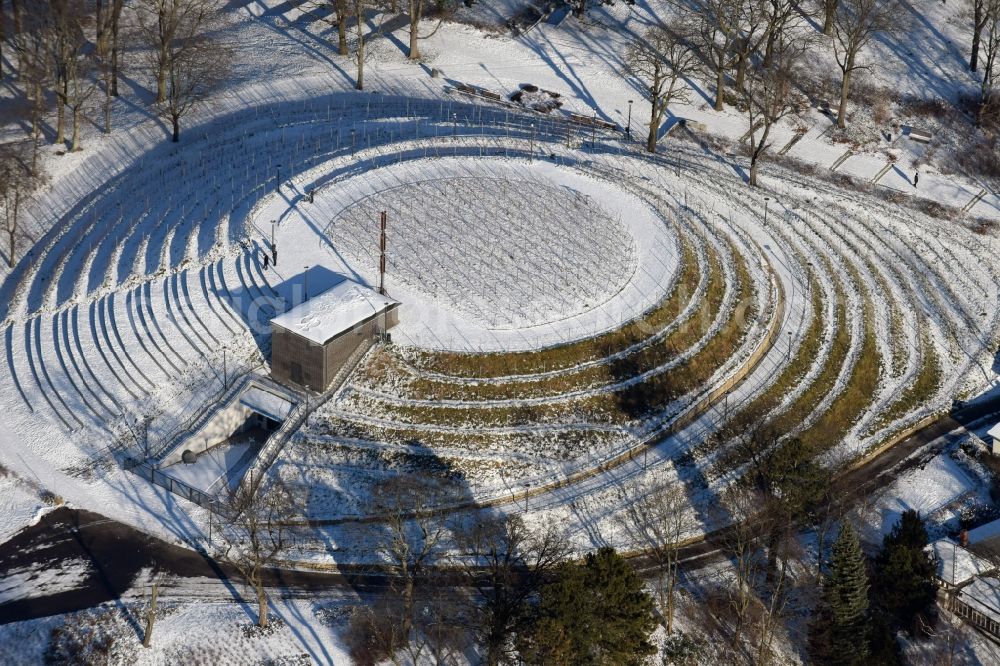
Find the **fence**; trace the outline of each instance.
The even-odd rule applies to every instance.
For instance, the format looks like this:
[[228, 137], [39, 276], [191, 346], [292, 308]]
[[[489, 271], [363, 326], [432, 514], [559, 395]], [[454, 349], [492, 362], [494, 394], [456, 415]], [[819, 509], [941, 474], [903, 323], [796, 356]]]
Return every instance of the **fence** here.
[[123, 468], [132, 472], [152, 483], [166, 489], [170, 492], [221, 515], [228, 515], [228, 508], [225, 503], [213, 496], [167, 475], [147, 462], [136, 459], [132, 457], [126, 457]]

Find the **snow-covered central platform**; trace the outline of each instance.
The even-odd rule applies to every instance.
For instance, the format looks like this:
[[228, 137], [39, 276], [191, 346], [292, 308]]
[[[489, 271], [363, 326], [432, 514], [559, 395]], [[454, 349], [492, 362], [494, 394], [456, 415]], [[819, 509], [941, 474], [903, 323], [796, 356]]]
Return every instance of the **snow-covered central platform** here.
[[657, 303], [672, 283], [678, 264], [678, 240], [671, 224], [639, 198], [611, 184], [586, 176], [571, 168], [543, 161], [454, 158], [416, 159], [324, 181], [324, 172], [336, 172], [337, 164], [321, 165], [308, 174], [320, 184], [311, 203], [307, 197], [272, 196], [254, 211], [255, 226], [265, 238], [271, 234], [271, 220], [277, 220], [276, 235], [279, 256], [300, 259], [290, 268], [280, 263], [273, 282], [289, 284], [304, 265], [368, 285], [377, 283], [381, 211], [387, 212], [387, 293], [402, 304], [394, 339], [403, 344], [429, 348], [480, 351], [532, 349], [586, 337], [616, 327]]

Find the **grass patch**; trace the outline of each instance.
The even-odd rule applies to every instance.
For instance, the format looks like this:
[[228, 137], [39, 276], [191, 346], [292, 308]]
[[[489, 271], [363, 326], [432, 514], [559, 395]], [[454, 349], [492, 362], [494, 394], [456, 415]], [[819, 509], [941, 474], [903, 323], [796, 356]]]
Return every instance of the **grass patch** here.
[[670, 295], [638, 319], [618, 329], [593, 337], [554, 347], [534, 351], [486, 353], [437, 352], [415, 351], [412, 361], [415, 366], [429, 372], [466, 378], [489, 378], [521, 374], [530, 374], [571, 368], [577, 365], [616, 354], [645, 339], [654, 332], [663, 329], [679, 316], [697, 291], [701, 270], [695, 250], [687, 240], [681, 240], [681, 273]]
[[[570, 392], [613, 383], [650, 371], [666, 363], [699, 340], [718, 314], [725, 292], [725, 281], [718, 254], [711, 252], [708, 258], [708, 270], [707, 297], [684, 320], [674, 319], [669, 325], [677, 327], [661, 339], [605, 364], [588, 366], [577, 371], [533, 381], [474, 384], [457, 384], [421, 376], [408, 384], [406, 395], [426, 399], [455, 400], [493, 400], [556, 397]], [[686, 297], [678, 297], [678, 302], [669, 306], [673, 311]]]
[[872, 434], [897, 419], [906, 415], [920, 406], [938, 390], [941, 378], [941, 367], [937, 352], [928, 334], [924, 333], [921, 337], [922, 353], [922, 362], [915, 381], [904, 389], [898, 397], [887, 405], [886, 410], [875, 422], [867, 433]]
[[[811, 450], [818, 453], [838, 442], [869, 406], [878, 389], [881, 364], [876, 339], [874, 320], [874, 308], [869, 295], [864, 295], [863, 328], [864, 335], [859, 355], [853, 367], [845, 389], [833, 401], [827, 411], [823, 413], [815, 423], [806, 430], [799, 434], [799, 439]], [[852, 268], [853, 276], [857, 284], [861, 284], [859, 277]]]
[[[802, 380], [819, 354], [823, 341], [824, 301], [818, 281], [811, 271], [808, 277], [811, 293], [816, 295], [811, 300], [812, 315], [801, 344], [791, 362], [787, 364], [770, 388], [751, 399], [745, 406], [738, 408], [738, 412], [731, 416], [715, 437], [707, 439], [697, 445], [691, 452], [695, 458], [703, 457], [717, 441], [726, 441], [744, 432], [754, 423], [767, 416], [779, 406], [781, 402]], [[730, 458], [725, 457], [720, 464], [724, 466], [733, 462]]]
[[[821, 370], [811, 385], [785, 410], [774, 417], [771, 425], [777, 433], [788, 433], [805, 420], [828, 393], [833, 389], [850, 349], [851, 339], [850, 329], [847, 325], [847, 301], [843, 286], [835, 278], [835, 307], [832, 345]], [[833, 269], [825, 259], [828, 269]]]
[[[553, 404], [524, 404], [482, 407], [456, 407], [413, 405], [380, 405], [389, 418], [397, 418], [405, 422], [456, 427], [514, 427], [532, 424], [562, 422], [568, 416], [597, 423], [621, 424], [666, 407], [672, 401], [696, 389], [713, 375], [740, 345], [759, 309], [745, 261], [736, 262], [734, 294], [749, 294], [732, 308], [717, 334], [697, 353], [671, 370], [649, 377], [624, 389]], [[720, 288], [709, 292], [697, 315], [668, 337], [661, 357], [665, 362], [681, 354], [702, 339], [723, 314], [725, 290]], [[631, 355], [601, 368], [613, 381], [623, 381], [642, 374]], [[521, 384], [512, 384], [516, 390]]]

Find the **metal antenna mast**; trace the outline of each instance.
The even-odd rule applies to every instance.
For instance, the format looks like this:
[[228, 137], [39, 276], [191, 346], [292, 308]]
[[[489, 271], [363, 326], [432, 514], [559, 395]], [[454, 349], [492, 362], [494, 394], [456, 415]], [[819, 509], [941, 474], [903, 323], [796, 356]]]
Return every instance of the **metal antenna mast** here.
[[378, 290], [380, 294], [385, 295], [384, 281], [386, 266], [386, 228], [387, 216], [386, 211], [382, 211], [380, 217], [380, 254], [379, 283]]

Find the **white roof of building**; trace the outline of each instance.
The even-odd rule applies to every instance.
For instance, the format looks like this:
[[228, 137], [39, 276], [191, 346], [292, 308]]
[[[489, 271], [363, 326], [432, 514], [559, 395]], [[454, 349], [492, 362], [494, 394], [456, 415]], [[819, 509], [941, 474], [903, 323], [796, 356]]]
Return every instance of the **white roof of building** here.
[[1000, 439], [1000, 422], [991, 428], [986, 434], [991, 437], [996, 439]]
[[998, 519], [968, 531], [969, 545], [979, 545], [996, 539], [1000, 534], [1000, 519]]
[[396, 306], [398, 302], [356, 282], [346, 280], [282, 314], [272, 319], [271, 323], [297, 334], [317, 344], [323, 344], [339, 334], [349, 330], [370, 317], [384, 312]]
[[959, 593], [959, 598], [970, 606], [996, 621], [1000, 621], [1000, 579], [989, 577], [977, 578], [969, 585], [962, 589]]
[[949, 539], [941, 539], [931, 543], [927, 547], [935, 558], [937, 566], [936, 575], [939, 580], [951, 585], [962, 585], [973, 577], [997, 568], [989, 562], [975, 555]]

